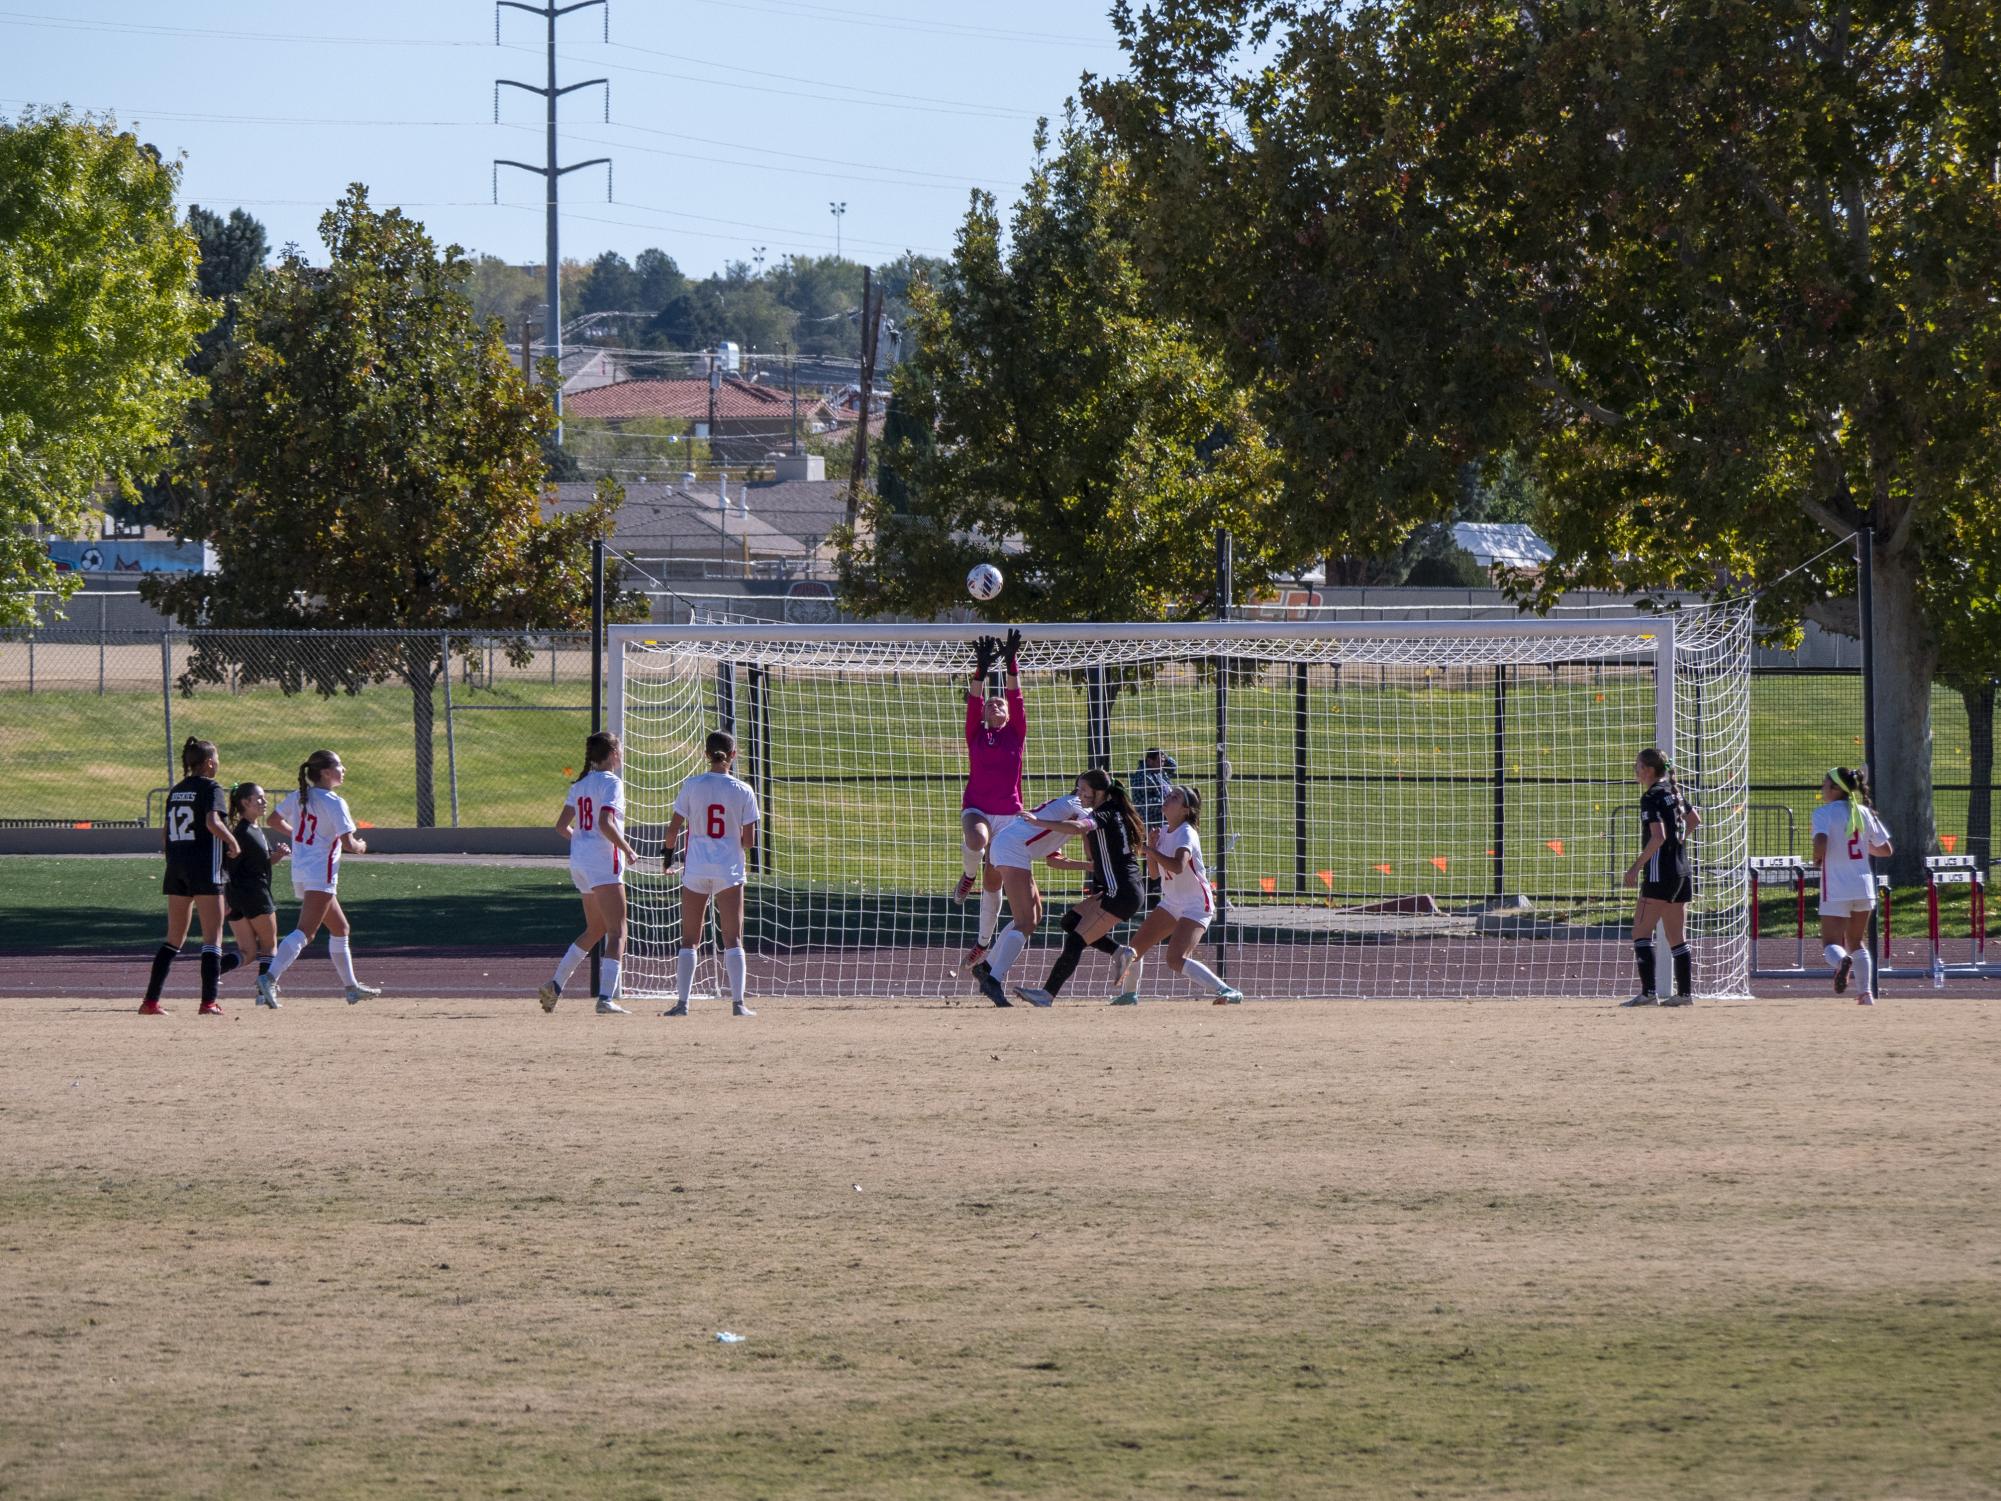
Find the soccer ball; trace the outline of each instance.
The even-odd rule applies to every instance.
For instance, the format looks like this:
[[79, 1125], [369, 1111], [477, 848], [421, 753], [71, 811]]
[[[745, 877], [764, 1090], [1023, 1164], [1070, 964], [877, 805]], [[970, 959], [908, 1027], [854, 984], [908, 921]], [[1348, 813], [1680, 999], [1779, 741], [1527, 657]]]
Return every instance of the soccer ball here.
[[1002, 591], [1004, 579], [999, 569], [990, 564], [982, 563], [970, 570], [966, 580], [966, 585], [970, 595], [978, 601], [990, 601]]

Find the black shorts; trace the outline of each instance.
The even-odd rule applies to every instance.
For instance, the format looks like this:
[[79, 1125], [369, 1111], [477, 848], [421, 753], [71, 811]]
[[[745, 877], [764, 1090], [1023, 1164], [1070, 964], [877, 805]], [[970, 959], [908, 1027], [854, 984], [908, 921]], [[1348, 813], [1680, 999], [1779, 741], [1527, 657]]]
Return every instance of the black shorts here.
[[228, 889], [226, 919], [231, 922], [244, 918], [251, 918], [276, 913], [275, 903], [268, 888], [252, 891], [232, 887]]
[[1108, 897], [1099, 892], [1100, 908], [1106, 913], [1123, 921], [1135, 917], [1144, 903], [1144, 893], [1137, 883], [1126, 884], [1115, 896]]
[[210, 877], [206, 872], [196, 873], [169, 863], [163, 880], [162, 891], [167, 896], [193, 897], [219, 895], [224, 889], [224, 882]]
[[1686, 904], [1694, 898], [1692, 880], [1687, 873], [1677, 875], [1670, 874], [1661, 879], [1643, 879], [1640, 885], [1640, 895], [1645, 899], [1676, 904]]

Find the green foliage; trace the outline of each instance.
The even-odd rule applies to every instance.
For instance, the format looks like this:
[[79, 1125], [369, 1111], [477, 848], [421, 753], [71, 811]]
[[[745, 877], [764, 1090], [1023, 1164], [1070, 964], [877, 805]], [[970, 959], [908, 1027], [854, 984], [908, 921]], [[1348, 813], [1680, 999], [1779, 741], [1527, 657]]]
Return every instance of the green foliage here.
[[915, 355], [896, 369], [893, 389], [903, 419], [882, 453], [893, 500], [870, 497], [862, 524], [844, 550], [844, 590], [853, 608], [927, 615], [964, 602], [963, 574], [974, 562], [1004, 557], [1011, 583], [989, 613], [1015, 619], [1151, 619], [1207, 612], [1213, 595], [1213, 533], [1226, 526], [1236, 534], [1241, 585], [1248, 592], [1300, 555], [1275, 500], [1278, 466], [1244, 392], [1187, 326], [1159, 317], [1121, 229], [1132, 206], [1122, 164], [1072, 122], [1049, 157], [1046, 131], [1037, 132], [1039, 163], [1005, 237], [992, 196], [977, 193], [961, 229], [950, 283], [915, 287], [912, 310], [924, 333]]
[[107, 121], [62, 111], [30, 112], [0, 131], [0, 624], [24, 624], [34, 617], [30, 589], [70, 590], [76, 581], [59, 579], [32, 527], [77, 535], [96, 511], [100, 486], [130, 498], [149, 473], [196, 385], [184, 364], [215, 313], [198, 293], [196, 245], [177, 220], [173, 204], [179, 169]]
[[[593, 508], [551, 521], [542, 518], [543, 440], [553, 424], [546, 392], [520, 375], [495, 322], [481, 324], [462, 289], [468, 270], [458, 246], [438, 250], [421, 226], [395, 210], [376, 213], [357, 184], [320, 223], [331, 261], [318, 269], [294, 251], [242, 296], [237, 334], [195, 410], [189, 466], [196, 487], [186, 510], [188, 532], [215, 544], [223, 569], [218, 575], [150, 576], [141, 591], [180, 621], [216, 627], [534, 630], [577, 626], [589, 620], [589, 541], [608, 530], [621, 493], [607, 482]], [[394, 642], [368, 668], [369, 676], [401, 676], [417, 696], [419, 823], [430, 822], [430, 690], [443, 666], [435, 647]], [[198, 658], [193, 675], [214, 674], [222, 663]]]
[[[1541, 607], [1571, 587], [1734, 589], [1765, 581], [1867, 522], [1877, 529], [1878, 625], [1889, 685], [1878, 780], [1913, 789], [1892, 819], [1913, 859], [1929, 841], [1923, 692], [1959, 607], [1933, 583], [1961, 516], [1984, 538], [2001, 529], [2001, 180], [1996, 179], [1998, 50], [1991, 6], [1791, 0], [1764, 6], [1622, 0], [1551, 10], [1480, 0], [1387, 0], [1310, 14], [1276, 0], [1198, 0], [1119, 16], [1135, 68], [1089, 96], [1148, 186], [1141, 242], [1179, 305], [1216, 333], [1238, 371], [1266, 376], [1264, 412], [1330, 546], [1366, 554], [1448, 510], [1458, 465], [1481, 454], [1522, 453], [1545, 492], [1536, 519], [1558, 559], [1524, 595]], [[1765, 622], [1804, 612], [1853, 630], [1840, 555], [1765, 596]]]

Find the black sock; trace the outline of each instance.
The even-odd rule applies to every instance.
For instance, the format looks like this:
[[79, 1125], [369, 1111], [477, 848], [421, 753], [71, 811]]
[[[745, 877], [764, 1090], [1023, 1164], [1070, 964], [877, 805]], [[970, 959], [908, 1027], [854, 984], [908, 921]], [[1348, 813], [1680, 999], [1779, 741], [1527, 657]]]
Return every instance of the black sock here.
[[270, 971], [272, 963], [272, 956], [267, 955], [259, 958], [259, 976], [267, 976]]
[[1673, 966], [1675, 994], [1685, 996], [1692, 994], [1692, 952], [1686, 944], [1675, 946], [1671, 951]]
[[1091, 943], [1090, 947], [1098, 951], [1109, 955], [1116, 956], [1122, 946], [1116, 938], [1108, 934]]
[[1044, 988], [1054, 995], [1058, 993], [1074, 972], [1083, 954], [1084, 944], [1073, 929], [1065, 933], [1062, 949], [1052, 966]]
[[147, 1004], [157, 1004], [169, 971], [180, 951], [178, 945], [164, 944], [157, 950], [152, 963], [151, 972], [145, 998]]
[[211, 1005], [217, 1001], [221, 958], [219, 951], [212, 948], [204, 948], [201, 958], [201, 997], [203, 1005]]
[[218, 974], [227, 974], [239, 967], [243, 961], [243, 957], [240, 951], [234, 950], [221, 956]]
[[1633, 946], [1638, 973], [1643, 993], [1656, 994], [1656, 969], [1654, 948], [1651, 939], [1634, 940]]

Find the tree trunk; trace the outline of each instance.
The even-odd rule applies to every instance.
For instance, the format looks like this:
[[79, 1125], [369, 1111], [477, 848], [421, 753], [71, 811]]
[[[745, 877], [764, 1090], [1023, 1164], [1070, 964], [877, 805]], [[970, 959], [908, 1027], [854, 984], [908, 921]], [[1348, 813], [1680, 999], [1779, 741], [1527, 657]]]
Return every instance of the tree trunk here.
[[1967, 684], [1960, 687], [1969, 724], [1970, 782], [1965, 852], [1975, 857], [1985, 866], [1992, 861], [1992, 797], [1994, 777], [1994, 716], [1996, 688], [1992, 680], [1980, 685]]
[[437, 644], [435, 638], [411, 640], [405, 648], [403, 676], [412, 693], [416, 826], [427, 828], [436, 825], [433, 748], [435, 713], [433, 694], [440, 666]]
[[1897, 854], [1888, 862], [1891, 879], [1898, 887], [1923, 884], [1925, 857], [1937, 847], [1932, 788], [1931, 689], [1939, 655], [1921, 614], [1915, 560], [1907, 553], [1892, 557], [1879, 545], [1874, 562], [1876, 651], [1876, 742], [1874, 762], [1869, 769], [1874, 800], [1893, 836]]

